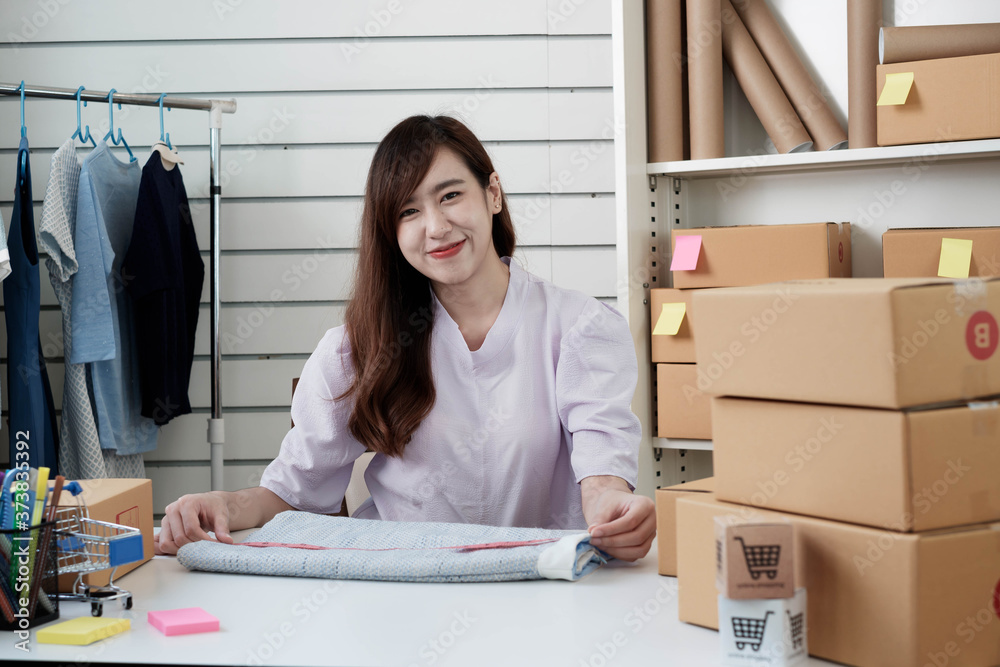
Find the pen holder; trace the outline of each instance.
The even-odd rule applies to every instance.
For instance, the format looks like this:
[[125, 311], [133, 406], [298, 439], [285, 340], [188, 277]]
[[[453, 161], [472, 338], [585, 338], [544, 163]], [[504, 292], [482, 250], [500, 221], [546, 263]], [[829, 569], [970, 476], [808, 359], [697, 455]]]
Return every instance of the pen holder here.
[[57, 548], [55, 536], [55, 523], [50, 521], [22, 530], [0, 530], [0, 630], [25, 630], [59, 618], [57, 579]]

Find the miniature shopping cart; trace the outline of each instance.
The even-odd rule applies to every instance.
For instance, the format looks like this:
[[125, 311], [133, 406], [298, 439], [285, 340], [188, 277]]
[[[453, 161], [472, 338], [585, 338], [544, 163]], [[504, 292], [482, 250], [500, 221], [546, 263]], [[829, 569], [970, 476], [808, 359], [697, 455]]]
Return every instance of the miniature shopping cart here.
[[[126, 609], [132, 608], [132, 594], [113, 584], [116, 567], [143, 559], [143, 544], [141, 532], [136, 528], [90, 519], [89, 512], [81, 494], [83, 488], [76, 482], [70, 482], [63, 488], [73, 496], [71, 504], [57, 506], [56, 511], [57, 562], [59, 574], [76, 574], [71, 592], [59, 594], [60, 600], [77, 600], [91, 603], [91, 615], [101, 616], [105, 602], [120, 600]], [[111, 569], [107, 585], [97, 586], [84, 582], [85, 574]]]
[[803, 642], [804, 626], [804, 613], [801, 612], [792, 616], [791, 612], [786, 610], [789, 620], [789, 625], [793, 649], [801, 648]]
[[740, 540], [747, 567], [753, 580], [758, 580], [763, 572], [769, 579], [773, 579], [777, 576], [781, 545], [746, 545], [742, 537], [737, 536], [733, 539]]
[[775, 612], [768, 610], [762, 619], [749, 617], [733, 617], [732, 621], [735, 639], [735, 643], [738, 650], [743, 650], [748, 643], [754, 652], [758, 651], [763, 641], [765, 631], [767, 622], [769, 616]]

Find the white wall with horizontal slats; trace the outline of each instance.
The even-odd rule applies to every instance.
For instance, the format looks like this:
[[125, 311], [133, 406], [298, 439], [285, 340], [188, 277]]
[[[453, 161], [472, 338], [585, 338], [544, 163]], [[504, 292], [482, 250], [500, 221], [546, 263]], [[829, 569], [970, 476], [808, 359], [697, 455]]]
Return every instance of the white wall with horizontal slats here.
[[[532, 273], [616, 305], [610, 0], [358, 0], [353, 2], [252, 0], [105, 1], [98, 5], [72, 0], [10, 0], [0, 3], [0, 81], [35, 85], [237, 99], [238, 112], [223, 118], [221, 274], [222, 403], [226, 421], [225, 484], [230, 490], [255, 484], [289, 428], [290, 383], [327, 329], [342, 324], [356, 254], [358, 221], [367, 169], [377, 143], [398, 120], [415, 113], [455, 115], [470, 125], [492, 154], [513, 211], [519, 244], [516, 258]], [[161, 429], [158, 448], [145, 457], [157, 514], [178, 495], [209, 488], [206, 419], [210, 410], [209, 310], [207, 281], [202, 299], [190, 393], [194, 414], [180, 417]], [[174, 110], [164, 113], [165, 126], [185, 161], [182, 169], [207, 270], [209, 245], [208, 118], [204, 112]], [[75, 129], [75, 105], [66, 101], [27, 99], [26, 121], [32, 154], [36, 224], [39, 218], [52, 154]], [[0, 96], [0, 215], [9, 226], [19, 131], [19, 101]], [[41, 339], [57, 404], [61, 404], [63, 365], [61, 313], [42, 263]], [[115, 122], [143, 163], [159, 133], [158, 111], [152, 108], [128, 107], [114, 111]], [[100, 137], [108, 130], [108, 105], [92, 102], [82, 110], [83, 121]], [[0, 323], [0, 379], [3, 411], [7, 410], [6, 331]]]

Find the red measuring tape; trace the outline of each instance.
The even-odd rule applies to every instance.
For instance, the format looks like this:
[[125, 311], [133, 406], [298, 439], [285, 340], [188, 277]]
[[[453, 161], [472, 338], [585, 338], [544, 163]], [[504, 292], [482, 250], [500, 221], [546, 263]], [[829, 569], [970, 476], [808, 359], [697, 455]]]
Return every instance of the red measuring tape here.
[[468, 545], [462, 545], [438, 547], [408, 548], [403, 547], [374, 549], [343, 547], [327, 547], [309, 544], [269, 542], [244, 542], [236, 546], [243, 546], [261, 548], [271, 548], [278, 547], [311, 550], [347, 550], [370, 551], [421, 550], [450, 549], [465, 552], [493, 549], [504, 549], [544, 544], [558, 541], [559, 538], [546, 538], [534, 540], [497, 542]]

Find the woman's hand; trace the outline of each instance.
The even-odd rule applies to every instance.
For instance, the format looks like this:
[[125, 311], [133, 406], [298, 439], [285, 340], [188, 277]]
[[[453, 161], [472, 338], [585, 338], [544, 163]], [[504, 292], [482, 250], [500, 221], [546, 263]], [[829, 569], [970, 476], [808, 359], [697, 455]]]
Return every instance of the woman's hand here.
[[614, 557], [626, 561], [636, 561], [648, 553], [656, 533], [655, 504], [647, 497], [633, 494], [624, 480], [613, 476], [592, 476], [581, 480], [584, 516], [588, 524], [592, 544]]
[[156, 554], [175, 554], [180, 547], [190, 542], [213, 539], [207, 531], [214, 531], [216, 541], [228, 544], [234, 544], [230, 532], [263, 525], [277, 514], [294, 508], [272, 491], [264, 487], [255, 487], [233, 492], [216, 491], [186, 495], [166, 507], [159, 534], [154, 542]]
[[222, 493], [210, 492], [183, 496], [166, 507], [160, 530], [154, 542], [156, 554], [175, 554], [180, 547], [188, 543], [203, 540], [213, 540], [207, 531], [214, 531], [216, 540], [230, 545], [234, 541], [229, 533], [230, 525], [230, 510], [226, 499]]

